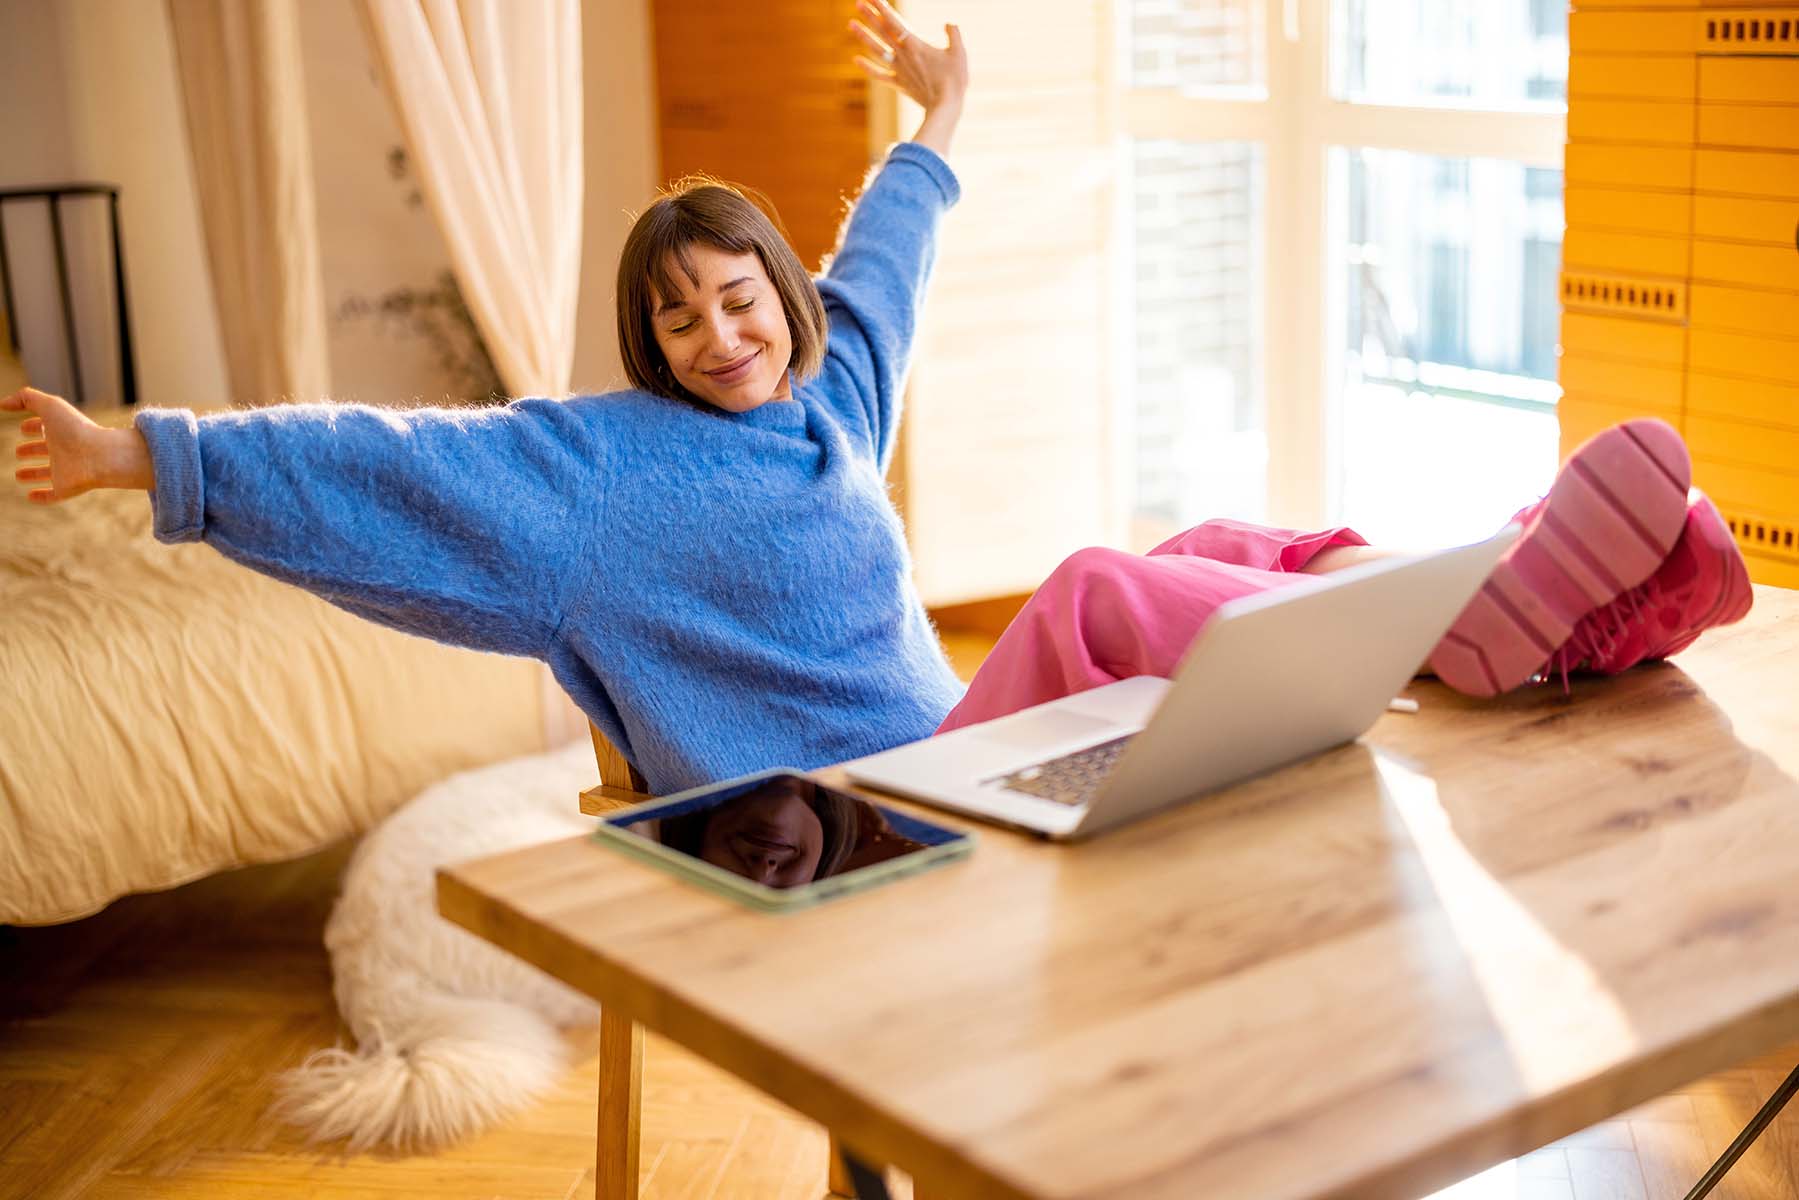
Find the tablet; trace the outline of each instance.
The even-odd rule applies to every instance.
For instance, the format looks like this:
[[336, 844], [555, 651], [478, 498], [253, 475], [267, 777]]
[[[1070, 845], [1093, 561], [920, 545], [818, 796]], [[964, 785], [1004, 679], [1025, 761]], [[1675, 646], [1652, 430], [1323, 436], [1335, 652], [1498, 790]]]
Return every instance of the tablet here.
[[789, 911], [861, 890], [963, 857], [972, 850], [974, 834], [940, 825], [819, 784], [795, 769], [777, 768], [658, 799], [602, 816], [595, 839], [632, 857], [761, 911]]

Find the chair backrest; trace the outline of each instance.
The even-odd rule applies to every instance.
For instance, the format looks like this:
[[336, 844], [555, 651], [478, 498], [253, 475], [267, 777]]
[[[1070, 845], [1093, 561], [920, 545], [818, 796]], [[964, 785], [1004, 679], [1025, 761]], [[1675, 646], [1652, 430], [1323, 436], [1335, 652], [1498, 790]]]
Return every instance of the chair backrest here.
[[613, 793], [635, 792], [647, 800], [650, 794], [647, 783], [641, 775], [594, 724], [590, 723], [590, 733], [596, 756], [602, 787]]

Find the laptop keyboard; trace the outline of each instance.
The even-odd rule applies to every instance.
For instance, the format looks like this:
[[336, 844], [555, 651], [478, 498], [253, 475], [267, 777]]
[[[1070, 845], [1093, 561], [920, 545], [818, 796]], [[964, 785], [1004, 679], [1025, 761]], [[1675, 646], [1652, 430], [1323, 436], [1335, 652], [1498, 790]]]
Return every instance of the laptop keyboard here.
[[1003, 788], [1068, 805], [1079, 805], [1088, 802], [1135, 734], [1129, 735], [1022, 769], [989, 781]]

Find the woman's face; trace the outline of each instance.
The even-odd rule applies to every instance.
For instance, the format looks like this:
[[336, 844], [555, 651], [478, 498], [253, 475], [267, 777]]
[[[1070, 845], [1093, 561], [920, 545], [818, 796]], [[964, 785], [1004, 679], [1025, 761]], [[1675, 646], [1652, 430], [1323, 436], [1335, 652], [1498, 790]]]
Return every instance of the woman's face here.
[[789, 399], [788, 369], [793, 345], [780, 297], [756, 254], [732, 254], [700, 242], [686, 248], [699, 280], [690, 280], [677, 262], [670, 262], [668, 273], [672, 285], [686, 290], [675, 296], [660, 296], [652, 284], [652, 324], [657, 342], [679, 384], [691, 394], [723, 410], [742, 413], [773, 399]]
[[798, 780], [781, 779], [723, 805], [708, 822], [699, 848], [702, 860], [771, 887], [788, 888], [811, 882], [823, 852], [824, 833], [821, 821], [806, 800]]

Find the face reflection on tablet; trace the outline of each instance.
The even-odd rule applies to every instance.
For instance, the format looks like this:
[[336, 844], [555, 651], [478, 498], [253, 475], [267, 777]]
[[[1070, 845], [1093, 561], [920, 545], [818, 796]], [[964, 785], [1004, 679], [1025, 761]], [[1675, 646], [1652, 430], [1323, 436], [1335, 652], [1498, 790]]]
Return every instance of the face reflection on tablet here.
[[768, 886], [787, 888], [813, 880], [824, 849], [824, 826], [819, 814], [808, 804], [798, 780], [784, 780], [717, 807], [704, 828], [700, 849], [701, 859]]
[[744, 794], [723, 801], [714, 806], [661, 821], [656, 837], [664, 844], [768, 887], [791, 888], [827, 877], [841, 866], [857, 836], [857, 808], [844, 798], [815, 788], [808, 780], [789, 776], [775, 779]]

